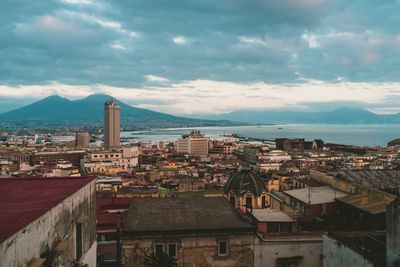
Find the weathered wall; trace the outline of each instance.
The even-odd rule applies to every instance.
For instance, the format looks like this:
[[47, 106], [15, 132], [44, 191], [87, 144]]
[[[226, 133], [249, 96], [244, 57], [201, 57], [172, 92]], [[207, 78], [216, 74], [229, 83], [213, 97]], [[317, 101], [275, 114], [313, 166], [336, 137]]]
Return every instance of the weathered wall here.
[[395, 263], [396, 261], [398, 265], [400, 261], [400, 199], [399, 197], [388, 206], [387, 205], [386, 212], [386, 239], [387, 261], [387, 266], [389, 267], [396, 266]]
[[[254, 234], [246, 234], [244, 235], [234, 235], [224, 236], [221, 238], [228, 238], [229, 242], [229, 256], [219, 257], [217, 251], [217, 236], [199, 236], [187, 237], [176, 239], [172, 239], [178, 242], [178, 253], [177, 262], [179, 267], [198, 267], [196, 266], [207, 267], [217, 266], [224, 267], [242, 267], [253, 266], [254, 252]], [[123, 266], [127, 267], [140, 266], [144, 266], [144, 255], [153, 253], [154, 239], [134, 239], [130, 240], [124, 240], [123, 245]]]
[[339, 266], [346, 267], [353, 267], [357, 266], [370, 267], [374, 267], [374, 265], [366, 259], [354, 251], [342, 244], [326, 235], [323, 235], [323, 261], [324, 267], [335, 267]]
[[[83, 258], [88, 250], [92, 248], [95, 243], [96, 233], [96, 206], [95, 183], [94, 181], [85, 186], [56, 206], [51, 209], [42, 216], [28, 225], [0, 244], [0, 266], [11, 266], [15, 267], [24, 266], [32, 259], [42, 257], [53, 258], [53, 262], [52, 266], [69, 266], [75, 260], [75, 225], [78, 219], [83, 225]], [[85, 262], [92, 266], [96, 266], [96, 261], [92, 262]], [[58, 244], [58, 251], [55, 250]]]
[[345, 180], [341, 179], [337, 179], [334, 177], [325, 173], [314, 170], [310, 170], [310, 177], [315, 180], [331, 186], [344, 192], [350, 192], [350, 188], [354, 185], [349, 182]]
[[299, 262], [299, 267], [317, 267], [322, 266], [321, 258], [322, 254], [322, 236], [283, 236], [281, 237], [267, 238], [263, 240], [256, 236], [255, 247], [255, 252], [254, 267], [277, 267], [277, 259], [282, 258], [289, 258], [299, 256], [304, 257]]

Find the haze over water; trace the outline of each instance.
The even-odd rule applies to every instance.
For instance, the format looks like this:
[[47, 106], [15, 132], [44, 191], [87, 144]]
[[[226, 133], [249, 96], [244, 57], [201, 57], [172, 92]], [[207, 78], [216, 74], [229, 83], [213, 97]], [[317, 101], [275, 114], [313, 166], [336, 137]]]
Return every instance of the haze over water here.
[[235, 133], [241, 136], [270, 139], [289, 137], [287, 138], [293, 138], [297, 137], [309, 140], [321, 138], [326, 142], [362, 146], [387, 146], [387, 142], [400, 137], [400, 124], [379, 125], [371, 124], [349, 125], [303, 124], [291, 124], [287, 125], [273, 125], [251, 126], [221, 127], [176, 128], [166, 129], [152, 129], [151, 131], [133, 132], [123, 132], [121, 137], [136, 137], [138, 141], [148, 142], [169, 141], [174, 141], [182, 135], [188, 133], [193, 129], [197, 129], [210, 138], [221, 138], [221, 135]]

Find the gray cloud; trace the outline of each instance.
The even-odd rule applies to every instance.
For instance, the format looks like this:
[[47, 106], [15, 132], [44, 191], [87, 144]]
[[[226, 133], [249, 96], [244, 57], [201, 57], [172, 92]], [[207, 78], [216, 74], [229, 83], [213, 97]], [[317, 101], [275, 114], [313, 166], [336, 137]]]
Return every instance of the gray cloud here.
[[[89, 1], [84, 4], [74, 4], [59, 0], [46, 1], [46, 5], [40, 1], [5, 0], [0, 3], [0, 84], [7, 85], [45, 84], [54, 81], [65, 84], [80, 85], [102, 84], [112, 86], [141, 88], [152, 84], [145, 77], [149, 75], [164, 77], [172, 83], [200, 79], [246, 83], [262, 81], [269, 83], [301, 83], [300, 78], [317, 79], [332, 83], [338, 80], [383, 82], [400, 80], [400, 33], [398, 29], [400, 22], [400, 5], [398, 1], [293, 0], [257, 0], [253, 1], [237, 0], [224, 0], [220, 1], [204, 0], [157, 1], [153, 0]], [[179, 36], [180, 44], [174, 41]]]

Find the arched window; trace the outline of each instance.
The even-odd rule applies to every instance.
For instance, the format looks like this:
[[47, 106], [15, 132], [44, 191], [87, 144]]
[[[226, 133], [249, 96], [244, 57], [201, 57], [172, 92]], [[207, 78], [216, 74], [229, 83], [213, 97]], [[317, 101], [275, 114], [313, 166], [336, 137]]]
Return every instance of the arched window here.
[[265, 208], [266, 206], [266, 196], [264, 195], [263, 194], [262, 199], [261, 203], [262, 201], [261, 205], [262, 203], [262, 208]]
[[235, 206], [235, 196], [231, 195], [229, 199], [230, 203]]
[[252, 197], [250, 196], [246, 196], [246, 208], [251, 209], [252, 207]]

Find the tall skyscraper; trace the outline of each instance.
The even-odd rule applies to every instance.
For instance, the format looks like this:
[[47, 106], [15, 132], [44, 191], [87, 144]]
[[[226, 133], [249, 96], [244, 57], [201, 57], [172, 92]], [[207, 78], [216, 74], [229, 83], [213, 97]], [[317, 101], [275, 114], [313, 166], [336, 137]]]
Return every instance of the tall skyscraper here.
[[120, 108], [118, 104], [112, 100], [107, 100], [104, 105], [104, 146], [106, 150], [109, 150], [116, 147], [120, 147]]

